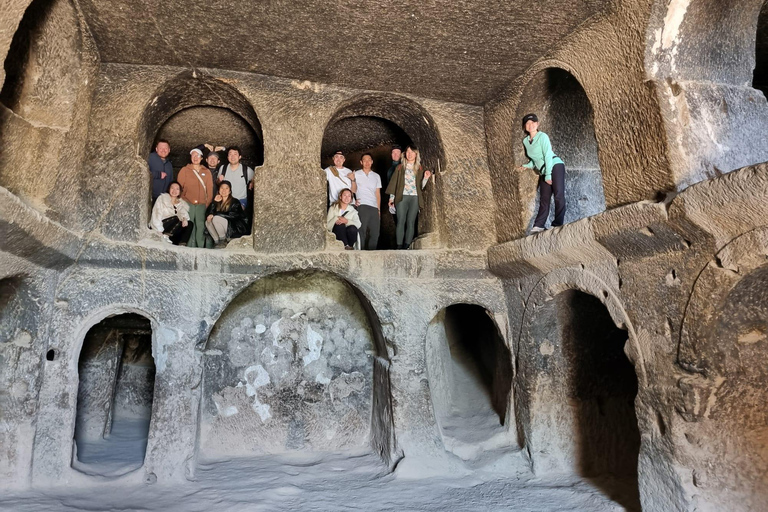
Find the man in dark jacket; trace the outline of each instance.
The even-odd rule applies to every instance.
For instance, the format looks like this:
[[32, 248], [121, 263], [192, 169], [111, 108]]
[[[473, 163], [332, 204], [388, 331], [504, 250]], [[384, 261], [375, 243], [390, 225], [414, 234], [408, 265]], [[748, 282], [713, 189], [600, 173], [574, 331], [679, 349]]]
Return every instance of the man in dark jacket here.
[[387, 172], [387, 184], [390, 181], [395, 169], [399, 165], [402, 153], [402, 148], [398, 145], [393, 145], [391, 151], [391, 161], [392, 159], [391, 165]]
[[149, 169], [152, 179], [152, 201], [153, 205], [158, 197], [163, 193], [167, 192], [171, 182], [173, 181], [173, 167], [168, 157], [170, 152], [170, 143], [166, 140], [162, 139], [157, 142], [155, 151], [150, 154], [148, 158]]

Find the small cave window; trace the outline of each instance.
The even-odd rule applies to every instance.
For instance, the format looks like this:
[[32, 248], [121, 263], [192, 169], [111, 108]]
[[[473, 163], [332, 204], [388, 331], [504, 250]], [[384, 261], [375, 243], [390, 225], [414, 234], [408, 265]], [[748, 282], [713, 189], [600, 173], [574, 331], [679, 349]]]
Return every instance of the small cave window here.
[[355, 116], [341, 119], [329, 125], [325, 132], [321, 154], [321, 166], [325, 169], [333, 164], [333, 156], [336, 151], [343, 151], [345, 158], [344, 166], [354, 171], [362, 168], [361, 159], [363, 154], [370, 153], [373, 158], [372, 170], [380, 176], [382, 184], [381, 195], [381, 214], [377, 249], [383, 250], [396, 248], [395, 219], [386, 208], [388, 197], [385, 193], [389, 181], [388, 172], [392, 164], [391, 154], [393, 145], [398, 145], [403, 148], [412, 143], [412, 139], [400, 126], [384, 118], [371, 116]]
[[768, 2], [764, 2], [758, 18], [756, 40], [756, 65], [753, 77], [753, 87], [763, 92], [766, 97], [768, 97]]
[[[520, 120], [528, 113], [536, 113], [540, 122], [540, 130], [549, 136], [555, 153], [564, 161], [566, 170], [565, 183], [565, 197], [566, 203], [565, 224], [600, 213], [606, 209], [602, 177], [598, 156], [598, 146], [595, 134], [593, 109], [591, 103], [579, 81], [570, 72], [557, 68], [548, 68], [535, 75], [524, 89], [514, 125], [520, 127]], [[538, 176], [534, 171], [529, 171], [521, 181], [531, 198], [530, 207], [532, 212], [531, 225], [538, 209], [539, 196], [536, 187]], [[520, 163], [527, 162], [521, 142], [525, 134], [520, 128], [519, 137], [514, 141], [518, 146]], [[549, 213], [548, 225], [554, 220], [554, 200]]]
[[513, 371], [510, 353], [490, 312], [480, 306], [469, 304], [456, 304], [443, 309], [430, 324], [427, 341], [429, 382], [436, 419], [447, 447], [459, 445], [479, 445], [500, 434], [505, 435]]
[[85, 338], [78, 362], [79, 381], [76, 422], [74, 437], [75, 451], [72, 467], [85, 473], [106, 476], [117, 476], [138, 469], [143, 465], [148, 438], [153, 401], [155, 376], [155, 366], [152, 354], [152, 332], [149, 320], [137, 314], [124, 314], [108, 318], [91, 328]]

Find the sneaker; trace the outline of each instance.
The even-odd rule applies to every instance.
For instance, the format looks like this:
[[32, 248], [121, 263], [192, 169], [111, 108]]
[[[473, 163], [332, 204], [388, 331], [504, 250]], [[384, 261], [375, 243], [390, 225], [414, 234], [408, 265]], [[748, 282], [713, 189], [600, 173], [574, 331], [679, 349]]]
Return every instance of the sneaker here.
[[354, 250], [354, 247], [352, 246], [347, 246], [349, 245], [345, 246], [345, 250]]
[[164, 235], [163, 238], [164, 241], [172, 244], [173, 243], [169, 236]]
[[530, 234], [534, 234], [542, 232], [546, 230], [546, 228], [542, 227], [537, 227], [535, 226], [531, 229]]

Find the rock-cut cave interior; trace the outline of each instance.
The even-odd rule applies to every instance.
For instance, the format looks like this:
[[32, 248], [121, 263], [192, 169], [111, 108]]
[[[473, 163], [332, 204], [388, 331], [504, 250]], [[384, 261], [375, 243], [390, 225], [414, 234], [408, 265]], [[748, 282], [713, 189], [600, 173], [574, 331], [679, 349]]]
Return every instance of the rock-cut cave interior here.
[[29, 512], [96, 510], [129, 511], [570, 511], [739, 512], [768, 510], [768, 63], [768, 0], [544, 0], [537, 2], [428, 0], [222, 1], [6, 0], [0, 20], [0, 438], [0, 511]]

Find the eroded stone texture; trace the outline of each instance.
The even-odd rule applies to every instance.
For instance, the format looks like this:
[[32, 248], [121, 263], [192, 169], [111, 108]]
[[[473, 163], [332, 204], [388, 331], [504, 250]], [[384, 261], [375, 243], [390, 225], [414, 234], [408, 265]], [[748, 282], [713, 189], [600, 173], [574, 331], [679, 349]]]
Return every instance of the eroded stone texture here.
[[344, 282], [331, 276], [315, 275], [285, 275], [267, 278], [242, 292], [218, 321], [207, 343], [204, 370], [203, 414], [201, 420], [201, 456], [211, 459], [292, 451], [331, 451], [364, 449], [370, 441], [373, 376], [371, 328], [356, 296]]

